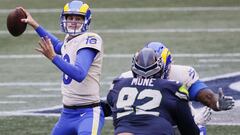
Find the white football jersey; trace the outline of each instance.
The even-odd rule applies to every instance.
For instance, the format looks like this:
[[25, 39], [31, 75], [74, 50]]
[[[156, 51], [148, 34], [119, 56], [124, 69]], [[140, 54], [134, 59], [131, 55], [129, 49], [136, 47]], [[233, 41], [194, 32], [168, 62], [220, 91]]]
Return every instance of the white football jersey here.
[[189, 66], [177, 65], [171, 65], [168, 77], [168, 79], [175, 80], [180, 82], [184, 84], [187, 88], [188, 89], [190, 88], [192, 84], [196, 82], [198, 79], [199, 81], [199, 76], [198, 74], [193, 67]]
[[94, 103], [99, 102], [100, 98], [99, 96], [100, 84], [100, 77], [102, 65], [103, 52], [102, 41], [101, 37], [95, 33], [92, 33], [88, 32], [74, 38], [67, 42], [66, 37], [63, 45], [61, 49], [62, 57], [63, 59], [73, 65], [75, 64], [77, 53], [77, 51], [83, 48], [92, 48], [98, 50], [98, 52], [94, 59], [85, 79], [81, 82], [80, 83], [72, 79], [65, 74], [63, 75], [63, 79], [61, 87], [61, 89], [63, 97], [63, 104], [66, 105], [70, 106], [77, 105], [86, 105]]
[[[187, 89], [189, 89], [193, 83], [194, 83], [199, 79], [199, 75], [198, 74], [193, 67], [180, 65], [173, 65], [173, 63], [170, 67], [169, 74], [167, 79], [172, 80], [178, 81], [186, 85]], [[120, 76], [120, 78], [124, 78], [133, 77], [132, 71], [127, 71], [129, 72], [122, 73]]]

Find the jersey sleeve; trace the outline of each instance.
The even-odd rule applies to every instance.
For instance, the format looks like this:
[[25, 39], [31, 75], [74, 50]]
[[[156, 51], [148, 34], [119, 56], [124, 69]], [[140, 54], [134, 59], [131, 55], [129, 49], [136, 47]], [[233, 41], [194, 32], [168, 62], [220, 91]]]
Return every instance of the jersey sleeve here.
[[85, 33], [81, 36], [84, 36], [83, 40], [85, 41], [83, 43], [82, 41], [78, 48], [78, 50], [82, 49], [83, 48], [91, 48], [96, 50], [100, 52], [103, 50], [102, 47], [102, 39], [98, 34], [94, 33]]
[[199, 75], [193, 67], [189, 67], [188, 72], [188, 77], [186, 77], [187, 79], [186, 80], [186, 84], [187, 88], [190, 88], [194, 82], [195, 83], [198, 79], [199, 81]]
[[172, 80], [168, 80], [168, 84], [167, 86], [165, 82], [166, 87], [169, 91], [173, 91], [171, 92], [180, 99], [183, 100], [187, 100], [188, 102], [189, 98], [189, 94], [188, 90], [187, 90], [185, 85], [182, 83], [178, 81]]
[[190, 100], [194, 100], [197, 101], [197, 96], [200, 91], [206, 88], [208, 88], [208, 86], [203, 82], [199, 80], [198, 80], [194, 83], [193, 83], [189, 89], [189, 96]]
[[187, 90], [185, 85], [183, 84], [179, 87], [178, 88], [178, 89], [175, 94], [178, 98], [185, 100], [189, 100], [189, 94], [188, 90]]
[[193, 67], [188, 66], [176, 65], [171, 65], [171, 67], [168, 79], [175, 80], [180, 82], [184, 84], [185, 84], [186, 88], [189, 89], [193, 83], [195, 83], [198, 79], [199, 81], [199, 76], [198, 74]]
[[114, 100], [116, 100], [118, 95], [118, 93], [116, 89], [117, 85], [115, 84], [121, 79], [119, 78], [115, 78], [112, 83], [109, 89], [109, 91], [107, 97], [107, 101], [112, 108], [114, 105]]
[[128, 71], [123, 73], [118, 77], [121, 78], [128, 78], [133, 77], [133, 75], [132, 71]]
[[108, 104], [112, 107], [114, 106], [114, 99], [115, 101], [117, 97], [117, 93], [114, 89], [110, 89], [108, 94], [107, 95], [107, 100]]
[[192, 100], [196, 100], [197, 95], [202, 89], [207, 88], [207, 85], [203, 83], [203, 82], [199, 80], [199, 75], [194, 68], [190, 66], [176, 65], [171, 65], [170, 73], [169, 75], [169, 79], [170, 79], [182, 82], [186, 87], [188, 89], [189, 95], [189, 99]]

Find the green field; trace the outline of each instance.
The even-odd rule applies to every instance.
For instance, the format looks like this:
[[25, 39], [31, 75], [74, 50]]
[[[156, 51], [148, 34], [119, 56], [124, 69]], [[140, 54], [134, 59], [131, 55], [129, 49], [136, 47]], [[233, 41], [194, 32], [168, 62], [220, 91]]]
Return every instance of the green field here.
[[[4, 118], [0, 118], [0, 129], [1, 135], [45, 135], [50, 134], [51, 130], [51, 129], [57, 120], [57, 118], [55, 117], [2, 117]], [[207, 126], [207, 129], [208, 135], [238, 135], [239, 133], [239, 126], [216, 126], [210, 125], [212, 126]], [[111, 124], [113, 123], [110, 121], [106, 121], [105, 126], [102, 132], [103, 135], [113, 135], [113, 127]]]
[[[174, 62], [178, 64], [191, 65], [197, 70], [201, 78], [210, 77], [239, 71], [240, 44], [240, 1], [238, 0], [138, 0], [85, 0], [93, 10], [93, 18], [90, 30], [99, 33], [103, 39], [105, 56], [103, 63], [103, 70], [101, 78], [101, 96], [105, 97], [108, 91], [109, 85], [114, 77], [130, 69], [131, 59], [134, 53], [150, 41], [161, 41], [169, 48], [173, 55]], [[13, 37], [7, 32], [6, 23], [6, 18], [9, 12], [17, 6], [22, 6], [34, 12], [32, 14], [40, 24], [48, 30], [55, 32], [57, 31], [56, 36], [63, 40], [64, 35], [58, 33], [59, 29], [59, 13], [54, 11], [47, 13], [48, 9], [55, 9], [60, 11], [67, 0], [18, 0], [1, 0], [0, 11], [0, 51], [0, 135], [41, 135], [50, 134], [52, 128], [57, 119], [56, 117], [25, 116], [1, 116], [9, 112], [13, 114], [23, 110], [46, 108], [61, 105], [61, 93], [55, 89], [60, 89], [61, 73], [53, 64], [34, 50], [38, 43], [39, 38], [36, 34], [32, 33], [32, 29], [28, 27], [26, 32], [19, 37]], [[208, 135], [238, 135], [240, 131], [240, 126], [226, 126], [208, 125]], [[113, 134], [113, 128], [110, 121], [107, 120], [103, 131], [103, 135], [109, 135]], [[37, 12], [37, 9], [45, 9], [45, 12]]]

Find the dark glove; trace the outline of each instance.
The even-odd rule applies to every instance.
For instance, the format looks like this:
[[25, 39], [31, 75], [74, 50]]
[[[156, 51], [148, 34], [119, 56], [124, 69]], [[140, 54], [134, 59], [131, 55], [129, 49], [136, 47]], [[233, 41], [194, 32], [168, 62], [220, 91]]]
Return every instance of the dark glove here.
[[219, 96], [218, 101], [216, 105], [219, 111], [225, 110], [229, 110], [233, 108], [235, 102], [233, 98], [234, 97], [229, 96], [225, 96], [223, 93], [222, 88], [219, 88]]
[[105, 117], [111, 116], [112, 114], [111, 108], [109, 104], [108, 104], [106, 100], [100, 100], [100, 106], [102, 107], [104, 114]]

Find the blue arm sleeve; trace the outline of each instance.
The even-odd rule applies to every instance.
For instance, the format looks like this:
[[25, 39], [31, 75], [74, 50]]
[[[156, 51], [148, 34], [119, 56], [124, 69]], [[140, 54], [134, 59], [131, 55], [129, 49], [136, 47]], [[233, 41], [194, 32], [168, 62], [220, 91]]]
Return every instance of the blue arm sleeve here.
[[36, 29], [35, 30], [40, 37], [45, 37], [46, 36], [50, 38], [52, 43], [54, 47], [54, 51], [58, 54], [61, 55], [61, 48], [63, 44], [63, 42], [61, 41], [56, 37], [50, 33], [49, 33], [42, 27], [40, 26]]
[[89, 69], [98, 51], [94, 49], [88, 48], [83, 48], [78, 51], [76, 60], [75, 65], [73, 65], [65, 61], [60, 57], [56, 55], [52, 61], [58, 68], [70, 77], [75, 80], [79, 82], [80, 82], [85, 79], [85, 78], [87, 75]]
[[194, 100], [197, 101], [197, 96], [199, 92], [203, 89], [208, 87], [206, 84], [199, 80], [197, 81], [191, 85], [191, 87], [189, 89], [189, 96], [190, 100]]

